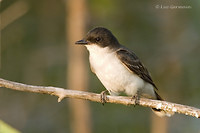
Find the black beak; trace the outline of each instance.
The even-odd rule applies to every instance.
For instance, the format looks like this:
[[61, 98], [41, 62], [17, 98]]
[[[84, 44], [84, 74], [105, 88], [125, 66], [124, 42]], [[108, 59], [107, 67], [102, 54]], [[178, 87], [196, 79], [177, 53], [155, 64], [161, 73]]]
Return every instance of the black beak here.
[[83, 40], [78, 40], [80, 41], [76, 41], [75, 44], [83, 45], [87, 45], [89, 43], [87, 41]]

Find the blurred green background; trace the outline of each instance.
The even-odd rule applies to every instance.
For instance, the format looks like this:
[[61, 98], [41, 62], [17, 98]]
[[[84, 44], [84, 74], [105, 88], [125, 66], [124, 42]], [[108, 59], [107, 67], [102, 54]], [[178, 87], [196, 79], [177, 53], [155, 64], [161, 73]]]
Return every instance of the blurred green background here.
[[[108, 0], [86, 0], [87, 13], [86, 18], [86, 29], [85, 34], [89, 30], [97, 26], [102, 26], [111, 30], [121, 43], [136, 53], [151, 73], [153, 80], [158, 86], [160, 95], [164, 97], [167, 101], [189, 105], [200, 108], [200, 59], [200, 19], [199, 15], [200, 9], [200, 1], [177, 0], [173, 1], [155, 0], [148, 1]], [[66, 88], [67, 59], [66, 52], [67, 48], [66, 27], [67, 16], [66, 7], [66, 0], [42, 0], [38, 1], [32, 0], [2, 0], [0, 9], [1, 15], [1, 60], [0, 77], [9, 80], [35, 85], [54, 86]], [[61, 133], [70, 132], [70, 116], [69, 112], [68, 99], [64, 99], [61, 103], [57, 103], [57, 98], [53, 96], [14, 91], [6, 88], [0, 88], [0, 119], [24, 133], [33, 133], [37, 132], [48, 133]], [[99, 103], [89, 102], [91, 109], [92, 132], [97, 133], [108, 133], [112, 132], [119, 133], [126, 133], [135, 132], [146, 133], [151, 131], [151, 111], [147, 108], [136, 106], [137, 107], [109, 104], [103, 106]], [[182, 133], [195, 133], [200, 132], [200, 122], [198, 119], [182, 115], [176, 115], [168, 119], [168, 132], [173, 133], [181, 132]], [[85, 61], [88, 67], [89, 81], [89, 91], [100, 93], [104, 88], [94, 74], [89, 70], [88, 58], [86, 54]], [[182, 5], [192, 7], [188, 9], [167, 9], [155, 8], [156, 5]]]

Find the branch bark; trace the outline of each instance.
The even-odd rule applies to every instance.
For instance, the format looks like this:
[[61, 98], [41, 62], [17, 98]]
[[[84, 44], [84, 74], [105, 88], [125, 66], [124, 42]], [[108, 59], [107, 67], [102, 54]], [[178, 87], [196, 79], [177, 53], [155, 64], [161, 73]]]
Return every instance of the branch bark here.
[[[66, 89], [55, 87], [47, 86], [49, 87], [43, 86], [38, 86], [28, 85], [11, 81], [10, 81], [0, 78], [0, 87], [3, 87], [8, 88], [13, 90], [29, 92], [35, 93], [39, 93], [53, 95], [58, 97], [58, 102], [59, 102], [64, 98], [74, 98], [88, 100], [96, 102], [101, 102], [100, 94], [99, 94], [88, 92], [73, 90]], [[193, 116], [193, 117], [200, 118], [200, 109], [194, 107], [178, 104], [165, 101], [154, 100], [150, 99], [142, 98], [141, 96], [139, 103], [140, 107], [141, 106], [160, 109], [164, 110], [168, 112], [173, 112], [186, 115]], [[113, 96], [107, 95], [107, 99], [106, 101], [107, 103], [111, 103], [127, 105], [134, 105], [135, 103], [135, 99], [130, 98], [132, 97], [120, 96]]]

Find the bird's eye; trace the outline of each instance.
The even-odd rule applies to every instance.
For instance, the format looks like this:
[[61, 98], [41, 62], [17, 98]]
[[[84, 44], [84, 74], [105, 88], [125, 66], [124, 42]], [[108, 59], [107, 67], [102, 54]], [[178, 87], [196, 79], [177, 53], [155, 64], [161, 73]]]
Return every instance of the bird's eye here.
[[102, 39], [100, 37], [96, 37], [98, 38], [95, 38], [96, 42], [98, 42]]

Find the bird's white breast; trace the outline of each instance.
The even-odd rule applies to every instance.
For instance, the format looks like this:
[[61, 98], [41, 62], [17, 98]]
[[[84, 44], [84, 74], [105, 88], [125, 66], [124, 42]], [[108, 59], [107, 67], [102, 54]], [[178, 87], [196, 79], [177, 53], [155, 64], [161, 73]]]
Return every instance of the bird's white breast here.
[[[124, 92], [128, 95], [132, 95], [131, 96], [135, 95], [138, 89], [140, 89], [145, 88], [146, 84], [141, 78], [132, 72], [129, 71], [121, 62], [116, 55], [116, 52], [111, 50], [108, 48], [102, 48], [96, 45], [86, 45], [90, 55], [89, 60], [90, 60], [90, 64], [94, 72], [105, 87], [110, 93], [114, 95], [118, 95], [120, 92]], [[153, 91], [153, 88], [151, 87], [152, 88], [151, 91]]]

